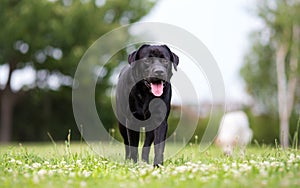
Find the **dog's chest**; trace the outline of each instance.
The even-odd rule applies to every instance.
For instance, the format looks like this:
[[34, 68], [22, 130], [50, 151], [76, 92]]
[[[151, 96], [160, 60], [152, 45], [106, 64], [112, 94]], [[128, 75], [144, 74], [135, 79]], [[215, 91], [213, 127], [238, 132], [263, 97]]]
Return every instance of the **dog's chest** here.
[[146, 93], [140, 92], [138, 92], [133, 95], [131, 95], [129, 100], [130, 108], [131, 111], [135, 117], [141, 120], [145, 120], [149, 118], [151, 114], [150, 113], [149, 108], [149, 104], [153, 97]]

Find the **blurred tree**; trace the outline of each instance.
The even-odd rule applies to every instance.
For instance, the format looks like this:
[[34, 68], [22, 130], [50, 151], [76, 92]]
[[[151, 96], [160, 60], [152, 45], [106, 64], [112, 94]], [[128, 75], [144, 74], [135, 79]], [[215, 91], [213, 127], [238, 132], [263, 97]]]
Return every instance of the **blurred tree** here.
[[[64, 105], [70, 105], [68, 109], [72, 113], [71, 98], [71, 87], [73, 74], [80, 59], [87, 48], [98, 38], [105, 33], [119, 26], [137, 21], [148, 12], [153, 5], [155, 1], [151, 0], [144, 1], [140, 0], [44, 0], [38, 1], [34, 0], [2, 0], [0, 3], [0, 22], [1, 26], [0, 39], [0, 67], [8, 69], [6, 77], [0, 81], [0, 142], [6, 142], [11, 140], [14, 113], [14, 109], [18, 103], [24, 105], [19, 107], [19, 113], [18, 117], [21, 118], [23, 113], [28, 115], [27, 119], [32, 120], [31, 123], [39, 126], [39, 122], [34, 122], [34, 119], [40, 119], [42, 115], [40, 111], [38, 103], [45, 99], [45, 105], [54, 102], [55, 108], [48, 108], [48, 114], [54, 111], [60, 111], [63, 116]], [[16, 73], [25, 68], [30, 69], [34, 74], [34, 81], [21, 87], [13, 87], [13, 80]], [[101, 84], [97, 89], [106, 89], [109, 84], [109, 78], [112, 67], [108, 67], [107, 73]], [[48, 115], [48, 121], [52, 122], [51, 115]], [[52, 94], [56, 92], [61, 93], [57, 95]], [[101, 92], [104, 97], [106, 92]], [[56, 100], [59, 98], [67, 100]], [[122, 37], [128, 37], [127, 34]], [[23, 125], [27, 127], [31, 125]]]
[[246, 63], [241, 70], [241, 74], [246, 82], [248, 91], [253, 97], [256, 104], [262, 108], [264, 112], [272, 112], [276, 109], [278, 109], [280, 129], [280, 135], [281, 145], [285, 148], [289, 146], [289, 121], [293, 111], [296, 97], [300, 97], [298, 92], [296, 92], [299, 75], [299, 65], [300, 25], [300, 2], [296, 0], [267, 0], [258, 3], [258, 15], [265, 24], [265, 28], [257, 32], [252, 35], [253, 42], [251, 51], [245, 58]]

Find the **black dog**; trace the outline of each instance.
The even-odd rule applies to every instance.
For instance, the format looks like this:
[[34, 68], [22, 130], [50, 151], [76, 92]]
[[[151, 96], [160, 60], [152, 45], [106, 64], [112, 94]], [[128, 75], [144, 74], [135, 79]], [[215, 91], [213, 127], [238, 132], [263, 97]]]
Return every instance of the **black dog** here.
[[154, 140], [154, 151], [155, 155], [154, 160], [154, 165], [156, 166], [163, 163], [163, 156], [165, 145], [165, 141], [168, 127], [167, 120], [169, 115], [170, 109], [171, 93], [172, 95], [170, 80], [172, 73], [172, 64], [177, 71], [177, 66], [179, 62], [178, 56], [172, 52], [166, 45], [142, 45], [138, 50], [131, 53], [128, 58], [129, 65], [122, 70], [120, 74], [116, 90], [116, 101], [117, 113], [119, 124], [119, 130], [124, 140], [126, 157], [124, 158], [137, 162], [138, 156], [138, 149], [140, 130], [141, 127], [145, 127], [145, 140], [142, 152], [142, 160], [149, 162], [149, 154], [151, 145]]

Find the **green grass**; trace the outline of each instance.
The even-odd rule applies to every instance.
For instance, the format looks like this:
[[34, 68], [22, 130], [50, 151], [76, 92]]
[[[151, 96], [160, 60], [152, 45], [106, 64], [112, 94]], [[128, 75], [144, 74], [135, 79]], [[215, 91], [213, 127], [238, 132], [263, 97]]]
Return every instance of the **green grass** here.
[[[20, 187], [67, 187], [110, 187], [108, 188], [121, 187], [130, 188], [137, 187], [150, 188], [161, 187], [167, 188], [184, 187], [258, 187], [300, 187], [300, 152], [294, 149], [282, 150], [278, 148], [264, 147], [251, 147], [247, 149], [245, 156], [240, 156], [237, 151], [232, 157], [225, 157], [218, 148], [210, 147], [206, 152], [200, 152], [197, 146], [188, 146], [175, 156], [166, 160], [164, 166], [160, 168], [154, 168], [150, 165], [141, 162], [137, 164], [120, 160], [116, 160], [99, 156], [89, 149], [85, 144], [81, 143], [68, 145], [61, 143], [55, 146], [51, 144], [28, 144], [12, 146], [0, 146], [0, 188], [11, 187], [17, 188]], [[118, 149], [120, 153], [116, 155], [123, 158], [123, 150]], [[106, 144], [106, 151], [114, 146], [110, 144]], [[167, 148], [177, 147], [168, 144]]]

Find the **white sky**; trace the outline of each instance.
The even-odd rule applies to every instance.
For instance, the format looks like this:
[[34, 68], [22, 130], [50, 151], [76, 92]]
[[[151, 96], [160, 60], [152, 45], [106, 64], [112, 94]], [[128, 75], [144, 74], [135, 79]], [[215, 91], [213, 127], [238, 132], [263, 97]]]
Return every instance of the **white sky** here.
[[200, 39], [207, 47], [214, 57], [223, 75], [226, 90], [227, 100], [234, 101], [244, 102], [246, 94], [244, 90], [244, 85], [242, 80], [239, 75], [239, 70], [242, 65], [244, 56], [249, 48], [250, 41], [249, 36], [250, 32], [262, 26], [260, 21], [255, 16], [254, 12], [256, 0], [226, 0], [228, 1], [215, 0], [160, 0], [146, 17], [142, 21], [151, 21], [166, 23], [181, 27], [188, 31]]

